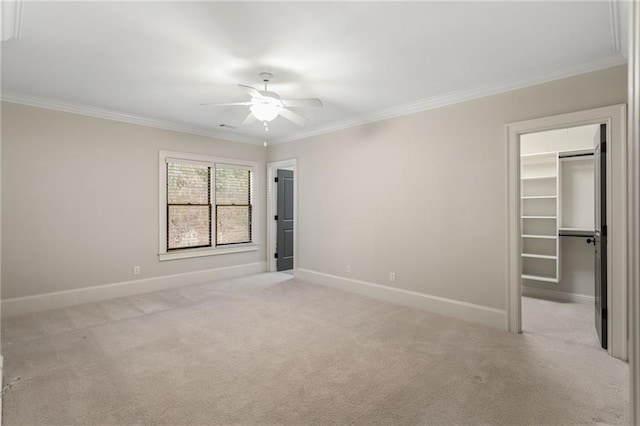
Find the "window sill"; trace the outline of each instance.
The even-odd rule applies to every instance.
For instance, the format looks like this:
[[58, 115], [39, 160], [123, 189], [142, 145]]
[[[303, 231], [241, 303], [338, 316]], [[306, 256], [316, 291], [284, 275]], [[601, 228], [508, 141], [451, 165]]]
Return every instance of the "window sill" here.
[[197, 249], [188, 249], [158, 254], [159, 261], [165, 261], [199, 257], [219, 255], [237, 253], [255, 251], [259, 249], [259, 244], [244, 244], [246, 245], [241, 245], [229, 247]]

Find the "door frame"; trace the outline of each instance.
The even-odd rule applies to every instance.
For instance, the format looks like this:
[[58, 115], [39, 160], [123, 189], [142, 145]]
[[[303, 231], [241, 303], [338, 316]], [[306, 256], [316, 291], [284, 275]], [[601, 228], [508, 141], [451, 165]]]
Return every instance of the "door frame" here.
[[294, 274], [298, 267], [298, 182], [297, 159], [284, 160], [267, 163], [267, 255], [267, 272], [277, 272], [277, 266], [275, 257], [277, 242], [277, 224], [274, 218], [277, 211], [277, 186], [274, 181], [277, 174], [277, 169], [286, 169], [293, 170], [294, 174], [294, 262], [293, 266]]
[[639, 236], [640, 232], [640, 4], [635, 1], [630, 3], [628, 66], [629, 131], [628, 138], [629, 174], [628, 178], [629, 194], [628, 215], [629, 219], [629, 256], [628, 260], [629, 272], [629, 309], [630, 318], [629, 325], [630, 349], [629, 353], [630, 375], [630, 424], [640, 424], [640, 240]]
[[520, 136], [524, 134], [592, 124], [606, 124], [609, 142], [607, 160], [607, 213], [609, 229], [607, 254], [608, 270], [608, 318], [609, 354], [623, 360], [627, 360], [627, 205], [626, 104], [605, 107], [507, 124], [506, 129], [507, 151], [507, 230], [506, 253], [507, 303], [506, 328], [512, 333], [522, 333], [521, 295], [522, 291], [521, 269], [522, 263], [521, 259], [520, 152]]

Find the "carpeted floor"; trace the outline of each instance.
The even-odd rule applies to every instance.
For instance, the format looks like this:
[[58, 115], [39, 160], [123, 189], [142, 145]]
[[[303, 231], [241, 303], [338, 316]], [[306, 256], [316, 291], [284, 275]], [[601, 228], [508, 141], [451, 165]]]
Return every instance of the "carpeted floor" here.
[[601, 347], [595, 327], [595, 311], [593, 305], [581, 303], [560, 302], [528, 297], [522, 297], [522, 321], [524, 333], [531, 333], [551, 339], [580, 344], [599, 350]]
[[4, 395], [4, 425], [72, 424], [77, 425], [230, 425], [374, 425], [539, 424], [550, 425], [626, 423], [628, 407], [628, 365], [611, 357], [592, 345], [533, 332], [517, 335], [302, 282], [286, 274], [272, 273], [109, 301], [3, 320], [2, 341], [6, 379], [20, 378]]

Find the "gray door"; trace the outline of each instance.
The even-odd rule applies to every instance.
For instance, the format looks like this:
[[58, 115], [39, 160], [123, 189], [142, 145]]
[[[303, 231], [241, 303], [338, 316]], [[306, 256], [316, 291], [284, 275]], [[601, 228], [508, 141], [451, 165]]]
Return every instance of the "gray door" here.
[[276, 253], [277, 271], [281, 271], [293, 269], [294, 254], [294, 171], [278, 169], [277, 174], [277, 242]]
[[595, 169], [595, 233], [594, 238], [595, 242], [595, 325], [602, 348], [606, 349], [608, 344], [607, 323], [607, 236], [606, 196], [606, 125], [600, 125], [599, 134], [596, 134], [594, 163]]

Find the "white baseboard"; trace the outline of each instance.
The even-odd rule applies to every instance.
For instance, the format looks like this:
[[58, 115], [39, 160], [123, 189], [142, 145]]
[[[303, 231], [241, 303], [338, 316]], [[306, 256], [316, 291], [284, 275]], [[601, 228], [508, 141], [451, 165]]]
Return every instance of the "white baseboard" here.
[[522, 286], [522, 295], [537, 298], [547, 299], [560, 302], [571, 302], [587, 304], [593, 304], [595, 299], [594, 296], [584, 295], [574, 293], [570, 293], [551, 290], [536, 288], [534, 287]]
[[498, 309], [445, 298], [367, 282], [337, 276], [304, 269], [296, 269], [294, 273], [296, 278], [313, 283], [339, 289], [373, 298], [419, 309], [496, 328], [505, 329], [506, 321], [506, 311]]
[[168, 289], [239, 277], [264, 272], [266, 268], [266, 261], [254, 263], [169, 275], [89, 287], [48, 293], [36, 295], [6, 299], [1, 301], [1, 314], [3, 318], [24, 314], [94, 302]]

